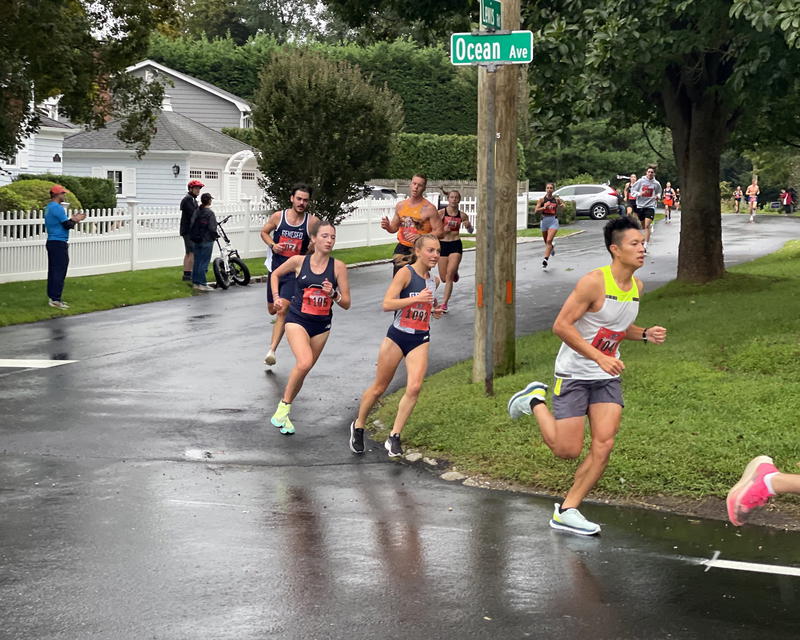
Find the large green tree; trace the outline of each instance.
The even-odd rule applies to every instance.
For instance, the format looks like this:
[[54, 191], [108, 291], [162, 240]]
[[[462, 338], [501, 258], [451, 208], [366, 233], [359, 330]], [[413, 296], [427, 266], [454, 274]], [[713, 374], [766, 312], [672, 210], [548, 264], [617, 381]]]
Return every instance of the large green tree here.
[[99, 128], [111, 117], [125, 118], [119, 134], [124, 141], [137, 145], [140, 151], [146, 148], [154, 130], [155, 115], [161, 104], [163, 87], [155, 83], [149, 83], [123, 72], [127, 66], [141, 59], [146, 51], [149, 34], [160, 24], [168, 24], [175, 17], [171, 0], [106, 0], [102, 2], [84, 2], [80, 0], [3, 0], [0, 6], [0, 159], [14, 156], [24, 138], [39, 129], [40, 114], [37, 108], [45, 99], [60, 96], [59, 109], [73, 122]]
[[256, 95], [253, 118], [259, 155], [259, 167], [265, 178], [265, 189], [276, 202], [287, 202], [293, 183], [308, 182], [314, 189], [314, 210], [316, 214], [333, 221], [339, 220], [348, 210], [348, 205], [361, 196], [364, 183], [374, 176], [384, 173], [388, 162], [391, 139], [402, 127], [402, 109], [400, 100], [387, 89], [377, 89], [369, 84], [357, 69], [344, 62], [335, 62], [317, 53], [306, 50], [289, 49], [276, 52], [261, 73], [261, 85]]
[[790, 0], [773, 3], [752, 0], [653, 0], [645, 4], [628, 0], [541, 0], [526, 4], [525, 22], [536, 31], [537, 52], [531, 71], [539, 79], [532, 93], [532, 116], [557, 131], [567, 122], [591, 113], [608, 113], [619, 127], [627, 119], [669, 127], [682, 195], [682, 224], [677, 277], [702, 283], [720, 277], [724, 272], [719, 189], [720, 155], [734, 132], [758, 120], [761, 133], [784, 131], [794, 114], [788, 109], [771, 110], [771, 119], [758, 118], [789, 90], [796, 91], [794, 76], [800, 60], [799, 41], [787, 32], [797, 29], [800, 1]]

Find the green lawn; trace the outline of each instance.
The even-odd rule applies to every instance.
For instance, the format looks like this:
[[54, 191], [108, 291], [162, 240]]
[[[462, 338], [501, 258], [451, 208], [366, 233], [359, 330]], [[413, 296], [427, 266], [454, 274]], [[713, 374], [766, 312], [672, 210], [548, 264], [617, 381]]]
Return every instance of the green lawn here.
[[[617, 445], [609, 467], [593, 495], [617, 497], [667, 495], [695, 497], [724, 496], [748, 460], [758, 454], [772, 455], [780, 467], [797, 472], [799, 451], [797, 418], [800, 393], [800, 342], [797, 335], [800, 310], [800, 241], [792, 241], [777, 253], [735, 268], [721, 280], [703, 286], [672, 283], [643, 297], [638, 325], [662, 324], [670, 330], [666, 344], [624, 343], [622, 351], [626, 369], [623, 379], [626, 407]], [[470, 384], [470, 360], [431, 376], [425, 383], [420, 400], [403, 435], [405, 444], [451, 460], [461, 470], [521, 483], [552, 493], [562, 493], [570, 484], [577, 464], [555, 459], [543, 443], [531, 418], [512, 422], [505, 411], [508, 397], [534, 379], [552, 384], [553, 362], [560, 342], [548, 330], [516, 341], [518, 373], [495, 379], [496, 397], [485, 397], [482, 384]], [[385, 425], [391, 424], [399, 396], [395, 393], [376, 413]]]

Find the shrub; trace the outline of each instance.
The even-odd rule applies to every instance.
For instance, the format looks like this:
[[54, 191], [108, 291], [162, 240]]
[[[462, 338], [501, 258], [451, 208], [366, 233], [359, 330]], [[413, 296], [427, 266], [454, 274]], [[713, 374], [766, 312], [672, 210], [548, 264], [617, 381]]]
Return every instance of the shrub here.
[[18, 194], [14, 190], [10, 189], [10, 185], [6, 186], [0, 187], [0, 212], [21, 211], [25, 211], [29, 210], [25, 200]]
[[[389, 167], [389, 175], [406, 177], [418, 172], [425, 173], [431, 180], [475, 180], [477, 176], [477, 137], [473, 135], [447, 135], [402, 133], [396, 136], [392, 146]], [[518, 141], [518, 179], [525, 179], [525, 157], [521, 145]]]
[[33, 180], [46, 180], [62, 185], [77, 197], [86, 209], [93, 209], [112, 208], [116, 207], [116, 189], [114, 184], [110, 179], [56, 174], [20, 174], [14, 181]]
[[252, 128], [240, 128], [226, 127], [221, 129], [222, 133], [238, 140], [253, 147], [257, 147], [258, 135], [257, 130]]
[[[35, 209], [43, 209], [50, 200], [49, 190], [55, 184], [61, 184], [52, 181], [42, 180], [21, 180], [12, 183], [0, 189], [4, 198], [8, 194], [12, 194], [12, 197], [16, 198], [15, 205], [15, 209], [29, 211]], [[68, 189], [68, 194], [66, 200], [70, 206], [70, 210], [78, 210], [84, 208], [77, 196]]]

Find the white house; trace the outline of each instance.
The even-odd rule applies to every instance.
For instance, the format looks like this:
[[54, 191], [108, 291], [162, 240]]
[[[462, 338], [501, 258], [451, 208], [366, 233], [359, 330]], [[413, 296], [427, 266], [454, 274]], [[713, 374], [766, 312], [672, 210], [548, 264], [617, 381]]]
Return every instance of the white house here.
[[141, 159], [137, 159], [134, 150], [117, 138], [116, 134], [120, 127], [120, 121], [112, 121], [102, 129], [77, 133], [64, 140], [63, 173], [72, 175], [110, 178], [116, 183], [118, 203], [122, 204], [130, 199], [149, 205], [165, 205], [179, 202], [190, 179], [200, 179], [205, 185], [203, 192], [210, 192], [218, 203], [237, 204], [243, 197], [260, 202], [264, 194], [258, 184], [259, 174], [253, 148], [246, 144], [172, 110], [168, 97], [156, 123], [157, 131], [147, 152]]
[[9, 163], [0, 164], [0, 186], [8, 184], [18, 175], [24, 173], [41, 174], [46, 173], [63, 174], [63, 142], [66, 136], [73, 134], [77, 130], [67, 123], [61, 122], [50, 117], [42, 116], [40, 129], [25, 140], [23, 146]]
[[127, 73], [153, 81], [158, 77], [168, 79], [166, 91], [170, 96], [173, 110], [216, 130], [220, 130], [224, 127], [251, 128], [251, 104], [242, 98], [209, 83], [177, 71], [151, 60], [145, 60], [127, 68]]

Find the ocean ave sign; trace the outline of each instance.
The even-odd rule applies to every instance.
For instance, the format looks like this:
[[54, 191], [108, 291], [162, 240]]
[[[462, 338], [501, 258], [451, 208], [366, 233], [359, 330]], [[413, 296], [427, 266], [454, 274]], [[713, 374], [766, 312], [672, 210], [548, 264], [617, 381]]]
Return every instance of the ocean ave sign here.
[[532, 62], [532, 53], [533, 35], [531, 31], [514, 31], [504, 34], [492, 34], [455, 33], [451, 35], [451, 61], [453, 65], [502, 64], [526, 64]]

